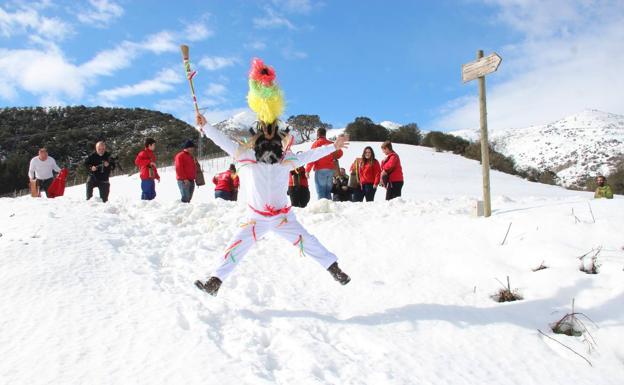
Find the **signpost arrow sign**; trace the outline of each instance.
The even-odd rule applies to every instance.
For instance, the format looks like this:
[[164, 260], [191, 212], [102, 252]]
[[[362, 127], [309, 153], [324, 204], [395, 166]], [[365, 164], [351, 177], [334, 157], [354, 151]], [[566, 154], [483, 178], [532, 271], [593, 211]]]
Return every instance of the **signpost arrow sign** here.
[[489, 149], [487, 125], [487, 116], [485, 86], [485, 75], [495, 72], [498, 68], [502, 60], [498, 54], [494, 53], [484, 57], [482, 50], [477, 50], [477, 60], [462, 65], [462, 80], [465, 83], [478, 78], [479, 92], [480, 118], [481, 134], [481, 147], [483, 183], [483, 215], [488, 218], [491, 214], [490, 181], [489, 172]]
[[468, 82], [496, 71], [501, 63], [502, 59], [497, 53], [492, 53], [492, 54], [474, 61], [462, 65], [462, 79], [464, 83]]

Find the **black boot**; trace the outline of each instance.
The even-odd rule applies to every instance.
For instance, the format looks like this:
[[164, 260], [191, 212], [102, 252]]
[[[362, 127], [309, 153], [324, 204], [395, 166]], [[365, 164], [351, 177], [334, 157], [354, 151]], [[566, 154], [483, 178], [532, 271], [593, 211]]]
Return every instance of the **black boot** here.
[[219, 289], [222, 283], [222, 282], [219, 278], [215, 277], [211, 277], [205, 282], [207, 283], [203, 283], [199, 280], [195, 281], [195, 285], [201, 290], [204, 291], [213, 296], [216, 296]]
[[350, 277], [340, 269], [336, 261], [331, 266], [327, 269], [335, 280], [339, 282], [341, 285], [345, 285], [351, 281]]

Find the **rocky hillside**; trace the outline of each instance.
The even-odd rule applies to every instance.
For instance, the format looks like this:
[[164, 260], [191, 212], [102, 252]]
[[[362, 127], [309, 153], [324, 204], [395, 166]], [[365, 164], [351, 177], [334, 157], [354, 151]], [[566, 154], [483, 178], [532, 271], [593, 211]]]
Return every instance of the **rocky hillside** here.
[[[85, 157], [93, 151], [94, 145], [98, 140], [105, 140], [111, 153], [117, 157], [122, 169], [126, 172], [134, 172], [134, 159], [138, 151], [143, 148], [143, 142], [146, 137], [154, 137], [157, 142], [157, 156], [160, 161], [170, 164], [174, 155], [188, 137], [197, 140], [198, 135], [194, 128], [168, 114], [144, 109], [110, 108], [76, 106], [72, 107], [44, 108], [40, 107], [0, 109], [0, 195], [26, 188], [28, 165], [31, 158], [36, 155], [39, 147], [46, 146], [51, 156], [55, 158], [60, 166], [69, 168], [71, 176], [83, 178], [85, 173], [81, 166]], [[204, 153], [215, 152], [219, 150], [211, 141], [203, 140]]]
[[[515, 129], [495, 130], [490, 133], [490, 139], [495, 150], [513, 158], [519, 167], [532, 167], [542, 170], [553, 170], [560, 179], [562, 185], [570, 187], [582, 187], [587, 178], [600, 174], [609, 175], [624, 156], [624, 116], [595, 110], [586, 110], [582, 112], [548, 124]], [[463, 130], [450, 133], [472, 140], [479, 140], [479, 130]]]

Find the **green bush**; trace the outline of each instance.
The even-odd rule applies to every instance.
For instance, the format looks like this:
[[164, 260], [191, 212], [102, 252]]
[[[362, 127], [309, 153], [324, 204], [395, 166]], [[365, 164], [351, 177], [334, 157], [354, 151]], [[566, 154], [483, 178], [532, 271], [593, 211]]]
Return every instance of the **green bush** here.
[[399, 143], [415, 145], [419, 145], [422, 139], [422, 135], [416, 123], [412, 123], [401, 126], [396, 130], [390, 131], [389, 139], [394, 143]]
[[388, 139], [389, 135], [388, 130], [384, 127], [375, 123], [370, 119], [366, 117], [358, 117], [352, 122], [348, 124], [344, 132], [349, 135], [350, 140], [355, 141], [375, 141], [382, 142]]

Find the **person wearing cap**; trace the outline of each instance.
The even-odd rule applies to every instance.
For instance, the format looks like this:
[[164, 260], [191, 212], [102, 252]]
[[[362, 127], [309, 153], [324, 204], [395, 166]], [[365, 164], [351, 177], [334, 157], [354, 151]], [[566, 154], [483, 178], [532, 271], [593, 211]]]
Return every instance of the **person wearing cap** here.
[[31, 159], [28, 174], [31, 182], [36, 183], [39, 192], [43, 191], [47, 194], [47, 190], [54, 178], [56, 173], [60, 173], [61, 169], [57, 164], [54, 158], [48, 155], [47, 149], [45, 147], [41, 147], [38, 152], [38, 156]]
[[196, 173], [196, 165], [194, 155], [195, 144], [191, 139], [185, 141], [182, 150], [176, 154], [174, 158], [177, 183], [181, 194], [181, 202], [188, 203], [190, 202], [194, 192]]
[[603, 198], [608, 199], [613, 199], [613, 193], [612, 189], [610, 185], [606, 184], [606, 178], [603, 176], [598, 176], [596, 179], [596, 183], [597, 187], [595, 193], [594, 198], [599, 199]]

